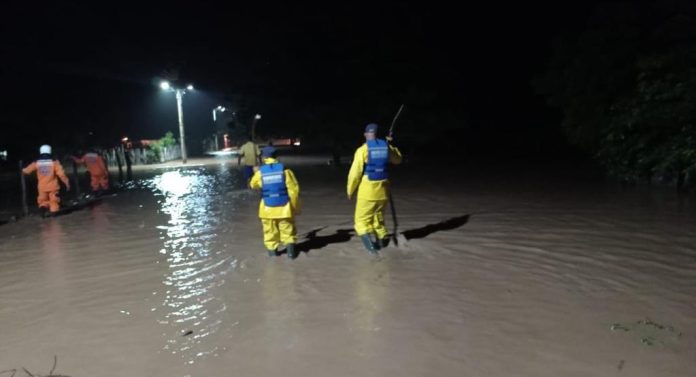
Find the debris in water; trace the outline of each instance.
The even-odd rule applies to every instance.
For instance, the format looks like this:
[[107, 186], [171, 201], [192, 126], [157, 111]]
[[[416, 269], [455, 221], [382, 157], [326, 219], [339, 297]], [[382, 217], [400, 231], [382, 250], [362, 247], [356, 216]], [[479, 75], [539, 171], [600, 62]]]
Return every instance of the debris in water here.
[[187, 336], [193, 334], [193, 331], [191, 330], [189, 330], [185, 332], [182, 336]]
[[647, 318], [631, 324], [626, 324], [616, 323], [612, 324], [610, 328], [612, 331], [635, 332], [639, 337], [642, 344], [650, 346], [657, 345], [655, 344], [663, 345], [670, 341], [675, 341], [681, 338], [682, 333], [675, 330], [674, 326], [663, 325]]
[[625, 364], [625, 360], [620, 360], [619, 364], [618, 365], [617, 369], [620, 371], [622, 370]]
[[630, 331], [630, 329], [626, 327], [619, 323], [614, 323], [616, 324], [612, 324], [611, 329], [613, 331], [620, 331], [618, 330], [625, 331]]
[[[57, 364], [57, 356], [54, 356], [54, 363], [48, 375], [33, 374], [23, 367], [22, 370], [25, 374], [26, 377], [70, 377], [70, 376], [58, 374], [54, 374]], [[16, 375], [18, 370], [16, 369], [12, 369], [10, 370], [6, 370], [0, 371], [0, 375], [3, 375], [9, 373], [9, 377], [21, 377], [23, 376]]]

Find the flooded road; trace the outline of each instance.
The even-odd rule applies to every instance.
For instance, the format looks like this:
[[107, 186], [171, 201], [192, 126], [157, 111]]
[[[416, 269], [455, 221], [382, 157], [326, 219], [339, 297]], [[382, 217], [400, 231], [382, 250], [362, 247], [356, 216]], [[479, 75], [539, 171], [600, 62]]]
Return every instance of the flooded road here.
[[257, 216], [258, 195], [243, 188], [238, 168], [222, 163], [210, 166], [154, 171], [130, 189], [87, 209], [53, 219], [29, 218], [0, 227], [0, 371], [25, 368], [35, 374], [47, 374], [57, 354], [56, 374], [72, 376], [560, 376], [693, 376], [696, 367], [696, 208], [693, 199], [665, 191], [639, 189], [624, 191], [597, 183], [469, 177], [445, 184], [426, 173], [397, 172], [394, 192], [400, 227], [410, 241], [383, 251], [380, 258], [369, 257], [352, 233], [353, 203], [345, 200], [345, 169], [316, 166], [292, 166], [300, 182], [303, 213], [298, 219], [298, 233], [308, 237], [300, 241], [301, 255], [295, 260], [266, 257]]

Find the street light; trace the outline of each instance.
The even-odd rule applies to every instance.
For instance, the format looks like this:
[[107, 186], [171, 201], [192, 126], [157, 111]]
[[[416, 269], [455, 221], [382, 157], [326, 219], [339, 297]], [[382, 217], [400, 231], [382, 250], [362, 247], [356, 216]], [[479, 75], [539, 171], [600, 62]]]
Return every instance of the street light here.
[[213, 107], [212, 113], [214, 124], [214, 132], [215, 130], [214, 136], [215, 148], [217, 151], [218, 145], [218, 139], [217, 122], [217, 118], [216, 114], [218, 111], [222, 112], [226, 112], [226, 108], [222, 106], [218, 106], [214, 108]]
[[217, 121], [216, 116], [217, 111], [224, 112], [226, 111], [226, 108], [221, 106], [217, 106], [216, 108], [213, 108], [212, 113], [214, 122], [216, 122]]
[[252, 143], [255, 139], [255, 129], [257, 121], [261, 119], [261, 115], [260, 114], [256, 114], [254, 118], [254, 120], [252, 124], [252, 133], [251, 137], [252, 139]]
[[172, 87], [168, 81], [162, 81], [160, 84], [160, 88], [165, 91], [171, 91], [175, 92], [177, 101], [177, 106], [179, 127], [180, 145], [182, 158], [182, 162], [184, 165], [187, 161], [187, 157], [185, 141], [184, 123], [183, 112], [182, 99], [187, 90], [192, 91], [194, 86], [191, 84], [187, 85], [186, 89], [180, 88], [176, 88]]

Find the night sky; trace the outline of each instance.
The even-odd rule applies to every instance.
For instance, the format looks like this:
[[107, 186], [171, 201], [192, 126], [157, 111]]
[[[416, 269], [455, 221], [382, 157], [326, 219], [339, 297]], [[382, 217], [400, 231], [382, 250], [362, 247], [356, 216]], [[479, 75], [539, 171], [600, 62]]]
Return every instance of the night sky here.
[[[159, 138], [167, 131], [177, 132], [175, 95], [161, 92], [156, 85], [160, 77], [178, 78], [182, 84], [192, 82], [198, 90], [186, 96], [184, 103], [188, 138], [192, 149], [213, 130], [211, 109], [218, 104], [237, 108], [243, 121], [258, 112], [264, 115], [258, 128], [276, 136], [297, 136], [306, 128], [354, 127], [357, 142], [364, 124], [373, 121], [388, 123], [401, 102], [407, 103], [403, 121], [411, 123], [415, 132], [451, 132], [492, 149], [530, 143], [551, 150], [562, 138], [558, 125], [561, 114], [545, 106], [543, 99], [532, 91], [531, 79], [545, 69], [556, 36], [580, 31], [594, 6], [594, 2], [525, 2], [514, 5], [492, 2], [444, 7], [428, 2], [360, 6], [351, 2], [306, 6], [296, 4], [248, 3], [157, 5], [65, 1], [47, 5], [4, 5], [2, 40], [2, 107], [0, 147], [23, 153], [43, 143], [71, 145], [90, 143], [110, 146], [123, 136], [134, 138]], [[422, 98], [424, 106], [409, 106], [412, 98]]]

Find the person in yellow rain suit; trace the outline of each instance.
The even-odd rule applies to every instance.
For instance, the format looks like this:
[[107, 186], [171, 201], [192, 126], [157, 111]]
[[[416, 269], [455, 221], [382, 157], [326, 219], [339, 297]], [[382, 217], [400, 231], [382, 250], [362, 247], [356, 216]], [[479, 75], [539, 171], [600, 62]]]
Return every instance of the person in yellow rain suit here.
[[376, 138], [379, 125], [372, 123], [367, 125], [364, 134], [366, 142], [356, 150], [348, 176], [347, 187], [348, 200], [352, 199], [357, 189], [357, 201], [355, 211], [355, 228], [357, 235], [361, 237], [364, 245], [371, 254], [387, 245], [387, 230], [384, 223], [384, 212], [388, 197], [389, 182], [388, 177], [388, 164], [401, 164], [402, 158], [399, 150], [388, 143], [391, 139], [384, 140]]
[[263, 196], [259, 205], [259, 217], [262, 223], [264, 238], [264, 243], [269, 256], [276, 256], [281, 243], [285, 244], [288, 258], [293, 259], [297, 256], [295, 246], [297, 239], [294, 218], [299, 212], [299, 185], [292, 171], [284, 167], [276, 158], [276, 151], [274, 147], [269, 146], [262, 149], [261, 154], [264, 163], [254, 173], [249, 184], [250, 188], [262, 191]]
[[28, 175], [36, 171], [38, 182], [38, 194], [37, 201], [43, 216], [47, 209], [52, 214], [58, 212], [60, 208], [60, 199], [59, 197], [60, 187], [58, 179], [63, 182], [67, 190], [70, 191], [70, 185], [63, 168], [59, 161], [52, 158], [50, 145], [42, 145], [40, 148], [40, 158], [22, 170], [23, 174]]
[[109, 180], [107, 168], [103, 158], [93, 150], [91, 150], [80, 158], [72, 157], [76, 164], [85, 164], [90, 174], [91, 184], [92, 191], [97, 194], [109, 189]]

